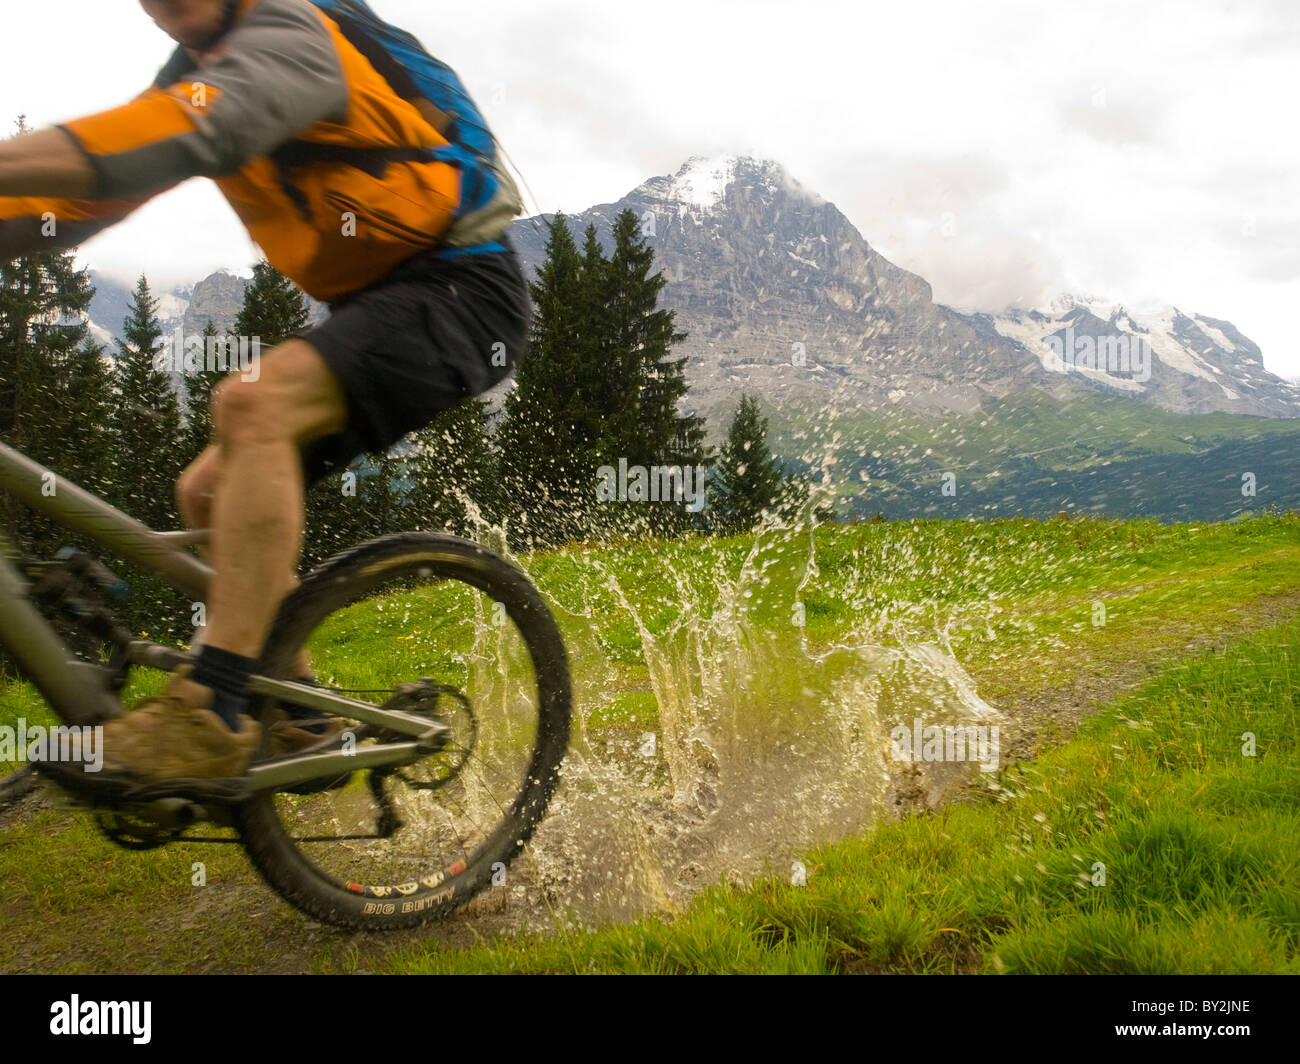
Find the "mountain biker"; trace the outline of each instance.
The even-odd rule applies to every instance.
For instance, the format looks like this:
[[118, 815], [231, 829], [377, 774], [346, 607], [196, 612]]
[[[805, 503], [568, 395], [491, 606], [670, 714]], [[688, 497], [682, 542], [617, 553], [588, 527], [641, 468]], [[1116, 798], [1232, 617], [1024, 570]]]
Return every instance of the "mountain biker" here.
[[[139, 0], [145, 11], [179, 46], [148, 91], [123, 106], [0, 143], [0, 257], [74, 246], [190, 176], [212, 177], [271, 263], [313, 297], [331, 303], [329, 319], [263, 354], [256, 381], [228, 376], [213, 392], [213, 440], [176, 483], [178, 506], [188, 526], [210, 528], [211, 582], [204, 639], [194, 664], [173, 672], [165, 691], [104, 726], [104, 767], [148, 780], [240, 775], [259, 747], [262, 727], [249, 716], [248, 685], [281, 599], [292, 587], [301, 544], [304, 488], [366, 451], [381, 451], [465, 397], [479, 394], [508, 375], [524, 353], [530, 309], [526, 281], [505, 231], [521, 207], [507, 177], [492, 201], [457, 211], [470, 184], [450, 162], [429, 159], [427, 148], [447, 145], [435, 114], [406, 100], [335, 21], [308, 0]], [[273, 754], [320, 742], [320, 730], [289, 719], [271, 736]]]

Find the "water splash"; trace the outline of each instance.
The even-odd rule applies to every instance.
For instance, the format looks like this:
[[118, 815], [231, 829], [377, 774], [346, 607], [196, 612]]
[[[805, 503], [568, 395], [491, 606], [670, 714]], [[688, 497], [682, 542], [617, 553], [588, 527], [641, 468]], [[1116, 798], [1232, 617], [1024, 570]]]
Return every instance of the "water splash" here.
[[[934, 804], [976, 773], [970, 764], [895, 761], [889, 731], [896, 725], [1005, 726], [956, 658], [934, 605], [881, 604], [864, 573], [852, 572], [836, 586], [852, 622], [830, 643], [809, 634], [808, 615], [820, 575], [812, 523], [770, 521], [745, 541], [683, 540], [592, 551], [572, 547], [544, 565], [509, 553], [502, 530], [490, 525], [470, 500], [462, 500], [486, 541], [523, 569], [545, 572], [538, 581], [569, 646], [575, 693], [574, 730], [561, 788], [522, 865], [510, 908], [534, 927], [559, 921], [587, 926], [680, 907], [703, 886], [723, 880], [740, 882], [762, 872], [789, 875], [815, 846], [865, 829], [904, 808]], [[892, 564], [920, 567], [907, 541], [890, 545]]]

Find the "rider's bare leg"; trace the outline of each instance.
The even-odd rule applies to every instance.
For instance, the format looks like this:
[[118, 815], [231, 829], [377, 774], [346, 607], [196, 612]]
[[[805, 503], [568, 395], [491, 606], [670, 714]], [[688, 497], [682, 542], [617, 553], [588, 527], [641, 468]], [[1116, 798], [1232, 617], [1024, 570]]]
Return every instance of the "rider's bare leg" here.
[[[219, 473], [222, 453], [219, 445], [212, 443], [181, 473], [176, 485], [176, 498], [180, 514], [189, 529], [212, 529], [212, 505]], [[311, 669], [310, 656], [304, 647], [297, 656], [291, 675], [298, 677], [308, 676]], [[281, 593], [281, 599], [300, 583], [295, 572], [289, 571]], [[196, 651], [207, 639], [206, 626], [195, 630], [192, 649]], [[212, 563], [212, 552], [206, 544], [198, 547], [200, 556], [207, 562]]]
[[258, 658], [286, 587], [286, 575], [296, 568], [303, 529], [303, 474], [299, 449], [312, 440], [344, 429], [347, 403], [337, 380], [317, 351], [304, 341], [292, 339], [263, 357], [257, 381], [229, 377], [215, 388], [213, 410], [214, 436], [219, 454], [208, 513], [212, 534], [209, 555], [214, 572], [208, 596], [205, 646], [247, 662]]

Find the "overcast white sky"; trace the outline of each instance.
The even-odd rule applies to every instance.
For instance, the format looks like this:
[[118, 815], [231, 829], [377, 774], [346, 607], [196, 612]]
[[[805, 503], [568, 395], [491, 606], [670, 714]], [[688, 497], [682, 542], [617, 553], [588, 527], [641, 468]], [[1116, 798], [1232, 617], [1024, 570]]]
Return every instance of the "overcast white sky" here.
[[[1094, 0], [890, 0], [664, 0], [636, 5], [593, 0], [499, 0], [473, 5], [411, 0], [370, 0], [380, 15], [405, 27], [459, 71], [533, 192], [528, 209], [576, 211], [618, 198], [650, 176], [673, 172], [693, 153], [738, 152], [778, 160], [798, 181], [836, 203], [880, 252], [933, 283], [936, 299], [967, 310], [1045, 304], [1064, 290], [1133, 304], [1166, 303], [1232, 321], [1263, 348], [1267, 367], [1286, 376], [1300, 375], [1296, 317], [1300, 302], [1300, 142], [1294, 121], [1300, 86], [1300, 4], [1295, 0]], [[0, 114], [47, 124], [123, 102], [148, 84], [173, 47], [132, 0], [6, 0], [0, 18]], [[174, 190], [83, 248], [84, 262], [127, 281], [144, 271], [158, 287], [196, 280], [222, 265], [244, 273], [258, 254], [213, 186], [197, 180]]]

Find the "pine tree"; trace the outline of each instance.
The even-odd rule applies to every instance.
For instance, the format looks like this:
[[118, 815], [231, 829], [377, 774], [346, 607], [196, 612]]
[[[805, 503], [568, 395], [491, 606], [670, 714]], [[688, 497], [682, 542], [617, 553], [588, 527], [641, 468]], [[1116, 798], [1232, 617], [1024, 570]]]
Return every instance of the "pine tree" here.
[[[175, 500], [175, 483], [181, 470], [182, 454], [180, 404], [170, 381], [174, 353], [160, 344], [163, 334], [146, 278], [141, 276], [134, 291], [113, 371], [115, 408], [110, 423], [112, 466], [106, 497], [130, 516], [159, 531], [181, 527]], [[179, 638], [189, 630], [190, 601], [155, 576], [126, 569], [121, 573], [131, 584], [131, 596], [119, 609], [124, 622], [134, 630], [168, 638]]]
[[[101, 358], [102, 348], [91, 340], [84, 317], [94, 293], [86, 271], [76, 269], [72, 251], [38, 250], [0, 264], [0, 437], [57, 474], [91, 490], [103, 489], [109, 452], [106, 428], [112, 406], [108, 368]], [[17, 532], [23, 548], [40, 555], [74, 537], [6, 497], [0, 501], [0, 520]], [[20, 117], [18, 132], [27, 128]]]
[[312, 568], [339, 551], [347, 549], [364, 540], [409, 529], [400, 488], [401, 461], [395, 452], [377, 456], [365, 455], [344, 470], [338, 470], [315, 485], [306, 495], [306, 523], [300, 568]]
[[[0, 438], [57, 475], [92, 490], [102, 487], [107, 451], [105, 428], [110, 407], [108, 370], [100, 357], [102, 349], [90, 339], [84, 315], [94, 293], [86, 271], [75, 269], [73, 252], [37, 249], [0, 264]], [[46, 559], [65, 543], [87, 548], [92, 545], [6, 494], [0, 492], [0, 526], [20, 552]], [[0, 672], [10, 671], [14, 663], [0, 647]], [[26, 132], [25, 120], [18, 118], [17, 133]], [[47, 231], [45, 236], [57, 233], [58, 218]]]
[[179, 402], [172, 386], [168, 367], [173, 364], [169, 350], [159, 345], [164, 336], [156, 314], [158, 302], [151, 295], [145, 276], [140, 276], [123, 327], [123, 339], [118, 340], [119, 353], [114, 370], [117, 404], [111, 429], [114, 464], [110, 498], [127, 513], [155, 529], [175, 528], [179, 521], [174, 499], [174, 485], [182, 467], [181, 423]]
[[[606, 393], [612, 399], [606, 412], [607, 434], [605, 446], [610, 454], [627, 457], [629, 465], [686, 467], [706, 464], [703, 418], [681, 413], [680, 404], [689, 389], [684, 375], [685, 357], [673, 357], [672, 348], [687, 337], [675, 328], [675, 312], [657, 306], [667, 279], [654, 269], [654, 249], [646, 244], [637, 215], [628, 208], [617, 216], [613, 228], [614, 249], [599, 284], [599, 305], [606, 309], [599, 331], [608, 338]], [[661, 535], [674, 534], [689, 526], [693, 518], [680, 506], [662, 502], [652, 507], [624, 508], [623, 520], [635, 515], [647, 530]]]
[[535, 311], [529, 356], [516, 374], [516, 388], [507, 399], [499, 437], [506, 494], [517, 502], [516, 532], [533, 541], [551, 542], [634, 529], [674, 533], [695, 520], [680, 506], [664, 502], [651, 508], [640, 503], [595, 505], [598, 468], [626, 460], [629, 466], [694, 466], [706, 463], [703, 420], [678, 409], [687, 391], [683, 358], [672, 357], [672, 347], [686, 337], [674, 327], [675, 313], [657, 307], [666, 280], [654, 272], [654, 252], [644, 241], [636, 214], [622, 211], [613, 228], [613, 253], [607, 259], [595, 225], [588, 225], [580, 253], [562, 213], [554, 216], [545, 259], [531, 290]]
[[709, 494], [709, 504], [715, 527], [726, 533], [752, 528], [764, 512], [777, 504], [782, 498], [785, 476], [780, 463], [771, 455], [766, 442], [767, 420], [761, 416], [756, 398], [743, 392], [718, 460]]
[[530, 288], [534, 310], [528, 353], [517, 369], [514, 388], [507, 397], [498, 433], [503, 494], [513, 502], [510, 516], [515, 537], [529, 543], [552, 543], [585, 537], [595, 494], [594, 475], [599, 407], [596, 403], [596, 384], [584, 377], [590, 361], [583, 356], [597, 333], [583, 315], [583, 263], [563, 214], [557, 213], [551, 224], [545, 260]]
[[[245, 288], [241, 307], [228, 338], [232, 345], [246, 345], [255, 359], [261, 359], [307, 324], [309, 312], [305, 296], [291, 281], [264, 259], [254, 265], [252, 279]], [[304, 501], [305, 523], [301, 561], [304, 568], [314, 565], [331, 554], [365, 537], [366, 515], [358, 499], [364, 497], [361, 488], [363, 472], [354, 468], [346, 478], [342, 469], [306, 491]], [[199, 431], [205, 418], [191, 407], [194, 430]]]
[[[213, 389], [227, 374], [220, 366], [233, 364], [221, 357], [229, 350], [230, 337], [221, 334], [210, 319], [203, 333], [203, 360], [192, 370], [187, 367], [184, 376], [186, 399], [185, 423], [183, 433], [183, 448], [184, 465], [192, 461], [209, 445], [212, 430], [211, 405]], [[206, 355], [212, 351], [218, 356], [210, 367]]]
[[575, 309], [578, 318], [586, 324], [578, 340], [574, 358], [574, 384], [582, 389], [580, 399], [588, 414], [588, 430], [597, 464], [617, 463], [618, 457], [627, 457], [627, 442], [634, 435], [638, 390], [635, 368], [619, 345], [622, 336], [617, 327], [625, 312], [617, 303], [617, 288], [610, 261], [606, 256], [595, 224], [589, 224], [585, 230], [581, 261], [580, 286]]
[[116, 406], [111, 365], [105, 359], [103, 346], [87, 338], [69, 356], [61, 374], [65, 399], [51, 414], [57, 414], [57, 425], [51, 432], [59, 442], [62, 453], [60, 468], [62, 473], [79, 486], [101, 495], [109, 490], [112, 461], [110, 427]]
[[[307, 490], [304, 502], [305, 522], [301, 566], [309, 567], [361, 540], [399, 530], [401, 526], [400, 499], [392, 484], [397, 469], [390, 455], [362, 459], [347, 470], [338, 470]], [[304, 293], [267, 261], [256, 263], [229, 341], [233, 344], [247, 344], [256, 357], [262, 357], [305, 327], [311, 314]], [[195, 417], [196, 432], [202, 419]]]
[[703, 453], [703, 419], [680, 413], [679, 404], [689, 390], [684, 374], [686, 357], [673, 357], [672, 348], [688, 335], [675, 329], [676, 312], [658, 308], [659, 298], [667, 282], [661, 272], [651, 273], [654, 267], [654, 250], [644, 242], [639, 221], [634, 211], [625, 208], [616, 219], [613, 230], [614, 249], [609, 266], [610, 287], [606, 302], [614, 313], [611, 331], [621, 373], [635, 383], [637, 417], [628, 442], [644, 448], [637, 459], [660, 463], [700, 461]]
[[309, 312], [304, 294], [286, 277], [265, 259], [254, 265], [252, 280], [245, 289], [243, 303], [232, 330], [236, 337], [259, 341], [263, 353], [283, 342], [307, 324]]

